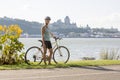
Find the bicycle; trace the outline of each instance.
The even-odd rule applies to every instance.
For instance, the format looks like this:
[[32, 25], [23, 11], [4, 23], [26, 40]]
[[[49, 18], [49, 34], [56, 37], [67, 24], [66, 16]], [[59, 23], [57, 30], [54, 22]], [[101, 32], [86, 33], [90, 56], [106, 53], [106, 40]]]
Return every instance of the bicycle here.
[[[43, 60], [43, 52], [42, 47], [43, 45], [42, 40], [38, 40], [40, 43], [41, 41], [41, 47], [35, 46], [30, 47], [26, 52], [25, 55], [25, 62], [29, 65], [34, 65], [32, 64], [36, 65], [41, 64], [41, 63]], [[67, 63], [70, 57], [70, 53], [67, 47], [63, 46], [61, 46], [58, 44], [58, 40], [59, 41], [63, 38], [55, 38], [55, 42], [51, 44], [53, 45], [54, 43], [53, 52], [53, 57], [52, 57], [54, 62], [57, 64], [60, 63]], [[48, 57], [47, 54], [46, 57]]]

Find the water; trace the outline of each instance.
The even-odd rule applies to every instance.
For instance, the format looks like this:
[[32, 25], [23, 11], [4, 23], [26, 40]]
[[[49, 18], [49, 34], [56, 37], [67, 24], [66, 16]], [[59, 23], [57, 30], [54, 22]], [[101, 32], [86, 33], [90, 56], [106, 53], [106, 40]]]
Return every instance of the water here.
[[[67, 47], [70, 51], [71, 55], [70, 60], [78, 60], [84, 57], [96, 57], [94, 58], [99, 59], [100, 57], [100, 52], [104, 49], [119, 49], [120, 47], [120, 39], [118, 38], [64, 38], [64, 39], [60, 41], [60, 45], [63, 45]], [[40, 46], [40, 42], [38, 42], [39, 38], [21, 38], [20, 41], [24, 43], [25, 47], [24, 51], [26, 51], [29, 47], [34, 46]], [[53, 39], [52, 41], [54, 41]]]

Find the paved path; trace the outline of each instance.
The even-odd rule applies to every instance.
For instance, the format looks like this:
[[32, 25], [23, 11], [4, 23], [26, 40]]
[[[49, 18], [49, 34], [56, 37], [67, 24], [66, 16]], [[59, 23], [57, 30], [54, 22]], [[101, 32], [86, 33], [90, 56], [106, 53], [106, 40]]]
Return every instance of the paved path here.
[[48, 69], [36, 69], [20, 70], [4, 70], [0, 71], [0, 80], [120, 80], [120, 65], [117, 65], [113, 66], [108, 66], [92, 67], [88, 67], [72, 68], [64, 68]]

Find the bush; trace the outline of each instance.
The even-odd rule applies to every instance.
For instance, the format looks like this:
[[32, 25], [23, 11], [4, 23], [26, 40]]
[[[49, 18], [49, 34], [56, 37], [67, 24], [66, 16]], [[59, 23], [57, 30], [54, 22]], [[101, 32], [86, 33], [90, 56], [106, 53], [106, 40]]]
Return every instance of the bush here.
[[103, 49], [100, 54], [100, 58], [104, 60], [118, 60], [120, 57], [119, 49], [109, 49], [111, 50], [107, 49]]
[[17, 25], [11, 25], [7, 27], [5, 26], [1, 26], [0, 24], [0, 47], [1, 53], [0, 60], [0, 64], [14, 64], [23, 62], [23, 61], [20, 56], [24, 54], [19, 55], [19, 54], [23, 48], [25, 46], [18, 40], [22, 32], [22, 29]]

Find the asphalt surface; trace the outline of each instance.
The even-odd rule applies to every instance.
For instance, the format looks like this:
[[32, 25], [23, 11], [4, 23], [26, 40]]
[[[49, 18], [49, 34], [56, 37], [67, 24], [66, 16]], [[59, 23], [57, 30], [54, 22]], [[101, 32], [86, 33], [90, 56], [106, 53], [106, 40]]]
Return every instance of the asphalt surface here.
[[120, 65], [116, 65], [112, 66], [105, 66], [91, 67], [87, 67], [71, 68], [63, 68], [47, 69], [34, 69], [18, 70], [1, 70], [0, 73], [0, 80], [120, 80]]

